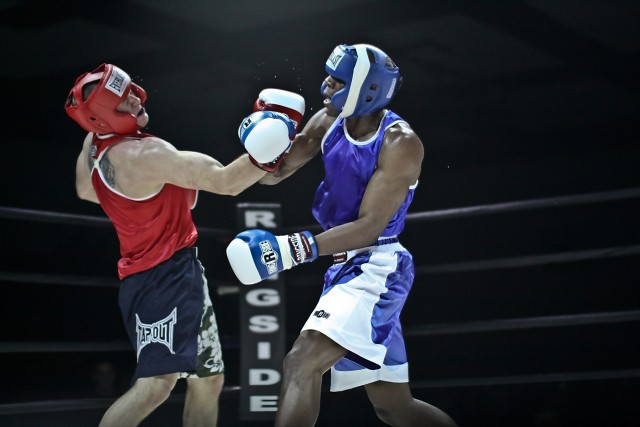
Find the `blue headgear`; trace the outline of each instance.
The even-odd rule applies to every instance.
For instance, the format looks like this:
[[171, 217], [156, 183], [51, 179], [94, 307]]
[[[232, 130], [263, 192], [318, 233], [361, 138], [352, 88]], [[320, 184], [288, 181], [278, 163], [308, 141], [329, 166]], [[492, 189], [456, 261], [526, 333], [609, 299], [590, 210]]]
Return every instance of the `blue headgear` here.
[[[402, 79], [399, 73], [399, 69], [387, 54], [375, 46], [363, 44], [336, 46], [326, 62], [325, 71], [333, 77], [345, 83], [345, 87], [332, 96], [331, 103], [340, 112], [338, 117], [345, 117], [366, 115], [385, 107], [391, 100], [400, 86]], [[322, 82], [321, 93], [326, 89], [326, 83]]]

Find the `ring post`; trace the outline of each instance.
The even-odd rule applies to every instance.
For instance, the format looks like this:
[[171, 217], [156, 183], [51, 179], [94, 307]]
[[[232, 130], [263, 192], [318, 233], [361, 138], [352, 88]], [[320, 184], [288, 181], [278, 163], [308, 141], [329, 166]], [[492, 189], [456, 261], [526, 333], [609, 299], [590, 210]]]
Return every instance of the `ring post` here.
[[[240, 364], [240, 420], [275, 420], [282, 377], [282, 362], [284, 358], [286, 333], [285, 321], [284, 284], [281, 275], [277, 274], [262, 282], [248, 286], [241, 285], [240, 290], [241, 359]], [[237, 205], [238, 225], [241, 230], [256, 228], [265, 229], [275, 234], [281, 229], [281, 205], [270, 203], [242, 203]]]

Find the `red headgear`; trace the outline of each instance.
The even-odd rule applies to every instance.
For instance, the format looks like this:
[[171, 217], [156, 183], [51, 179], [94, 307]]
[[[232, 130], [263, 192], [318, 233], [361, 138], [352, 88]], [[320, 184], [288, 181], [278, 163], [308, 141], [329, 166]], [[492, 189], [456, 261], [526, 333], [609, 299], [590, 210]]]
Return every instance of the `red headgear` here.
[[[147, 97], [146, 92], [139, 86], [132, 82], [130, 76], [117, 66], [110, 64], [102, 64], [95, 70], [79, 76], [70, 92], [65, 105], [66, 113], [85, 130], [99, 134], [107, 134], [111, 133], [124, 134], [136, 132], [139, 128], [136, 115], [116, 111], [117, 107], [125, 100], [131, 90], [140, 99], [143, 107]], [[98, 83], [86, 99], [83, 98], [83, 88], [90, 83]]]

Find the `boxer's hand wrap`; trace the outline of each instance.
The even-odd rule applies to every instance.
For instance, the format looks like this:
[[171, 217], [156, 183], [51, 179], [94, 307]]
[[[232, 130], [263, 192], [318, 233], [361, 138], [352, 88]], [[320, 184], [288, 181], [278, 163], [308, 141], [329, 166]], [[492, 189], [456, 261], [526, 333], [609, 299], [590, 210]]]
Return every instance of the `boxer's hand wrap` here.
[[259, 282], [277, 273], [291, 268], [302, 263], [314, 261], [318, 256], [318, 251], [315, 239], [311, 233], [306, 231], [286, 235], [276, 236], [267, 231], [256, 229], [245, 231], [237, 235], [228, 246], [226, 250], [227, 256], [234, 273], [243, 284], [247, 285]]
[[243, 120], [238, 130], [238, 135], [247, 152], [248, 152], [253, 163], [262, 168], [271, 171], [275, 170], [281, 161], [281, 156], [291, 148], [291, 142], [295, 135], [295, 128], [293, 123], [286, 114], [269, 111], [259, 111], [251, 114]]

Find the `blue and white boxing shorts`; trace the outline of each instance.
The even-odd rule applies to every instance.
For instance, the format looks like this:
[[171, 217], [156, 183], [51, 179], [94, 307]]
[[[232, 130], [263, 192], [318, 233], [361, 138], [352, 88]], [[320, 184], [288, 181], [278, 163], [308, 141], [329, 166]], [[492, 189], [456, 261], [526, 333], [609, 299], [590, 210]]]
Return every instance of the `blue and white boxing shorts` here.
[[318, 303], [302, 329], [319, 331], [350, 352], [331, 368], [331, 391], [341, 391], [378, 381], [402, 383], [409, 381], [407, 360], [400, 319], [400, 314], [411, 288], [415, 274], [412, 256], [395, 238], [381, 238], [377, 245], [347, 252], [342, 259], [334, 258], [338, 262], [327, 270], [322, 294]]
[[119, 302], [123, 320], [131, 342], [136, 350], [137, 364], [132, 383], [139, 378], [179, 372], [181, 378], [204, 377], [224, 373], [224, 366], [216, 321], [204, 273], [204, 269], [197, 258], [197, 248], [193, 247], [177, 251], [171, 258], [148, 270], [126, 277], [120, 285]]

